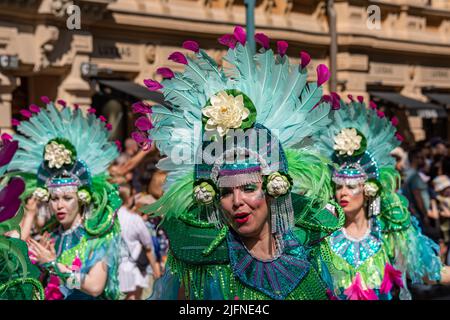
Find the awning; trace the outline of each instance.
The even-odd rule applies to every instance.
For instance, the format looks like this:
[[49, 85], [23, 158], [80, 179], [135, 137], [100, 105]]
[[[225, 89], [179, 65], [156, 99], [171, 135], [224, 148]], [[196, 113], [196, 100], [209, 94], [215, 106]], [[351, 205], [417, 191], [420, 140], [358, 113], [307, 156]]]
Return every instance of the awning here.
[[143, 86], [130, 81], [120, 80], [101, 80], [101, 79], [97, 81], [102, 85], [109, 87], [116, 90], [134, 97], [140, 100], [148, 100], [151, 102], [158, 104], [165, 105], [164, 98], [163, 94], [161, 93], [148, 90], [147, 88]]
[[404, 96], [400, 94], [395, 92], [391, 92], [371, 91], [370, 95], [374, 97], [397, 105], [406, 108], [412, 115], [417, 116], [424, 118], [430, 118], [447, 117], [447, 113], [445, 109], [440, 105], [435, 104], [430, 102], [424, 102]]
[[450, 108], [450, 93], [423, 93], [427, 96], [433, 101], [434, 101], [447, 107], [448, 108]]

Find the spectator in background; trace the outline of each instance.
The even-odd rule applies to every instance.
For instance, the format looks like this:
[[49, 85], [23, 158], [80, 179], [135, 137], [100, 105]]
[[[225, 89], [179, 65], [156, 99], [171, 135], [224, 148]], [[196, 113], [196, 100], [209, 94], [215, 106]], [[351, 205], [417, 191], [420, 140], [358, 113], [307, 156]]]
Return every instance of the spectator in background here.
[[443, 171], [443, 164], [444, 158], [448, 156], [448, 149], [444, 141], [440, 138], [433, 138], [430, 142], [431, 148], [431, 152], [432, 160], [430, 166], [430, 170], [429, 174], [432, 180], [436, 177], [444, 174]]
[[151, 175], [149, 179], [142, 179], [143, 184], [146, 182], [144, 191], [137, 194], [135, 198], [136, 204], [136, 209], [139, 210], [142, 206], [151, 204], [157, 201], [163, 194], [163, 186], [165, 182], [167, 174], [165, 172], [158, 169], [155, 169]]
[[428, 183], [430, 179], [425, 173], [426, 167], [426, 160], [423, 151], [417, 147], [409, 151], [408, 155], [410, 166], [409, 170], [407, 171], [406, 178], [403, 189], [403, 193], [409, 202], [409, 208], [411, 212], [419, 221], [425, 235], [426, 235], [438, 243], [440, 238], [439, 217], [436, 207], [432, 207], [430, 191], [429, 190]]
[[155, 258], [153, 251], [152, 239], [148, 230], [142, 218], [136, 213], [130, 210], [133, 204], [133, 200], [130, 188], [122, 186], [120, 189], [120, 193], [123, 203], [122, 207], [118, 210], [118, 216], [121, 227], [121, 233], [124, 244], [122, 251], [122, 255], [118, 273], [120, 290], [126, 295], [125, 300], [137, 300], [141, 299], [143, 288], [147, 288], [149, 284], [149, 275], [145, 266], [140, 263], [142, 259], [142, 254], [144, 254], [150, 264], [155, 280], [161, 276], [160, 267]]
[[124, 150], [117, 159], [116, 161], [118, 165], [120, 165], [124, 164], [130, 160], [138, 151], [139, 150], [137, 142], [134, 139], [130, 138], [126, 138], [124, 146]]
[[[138, 193], [135, 197], [135, 201], [136, 205], [134, 209], [139, 212], [140, 208], [155, 202], [163, 195], [163, 186], [165, 182], [167, 174], [163, 171], [157, 169], [154, 170], [149, 179], [142, 178], [142, 182], [145, 186], [144, 192]], [[142, 216], [146, 222], [147, 227], [151, 233], [157, 259], [157, 260], [163, 267], [165, 255], [165, 246], [167, 238], [163, 230], [157, 228], [162, 218], [157, 217], [155, 218], [150, 218], [146, 215]]]
[[401, 190], [398, 192], [402, 193], [401, 186], [400, 184], [404, 181], [405, 177], [405, 173], [407, 158], [407, 154], [403, 148], [399, 147], [396, 147], [391, 153], [391, 155], [395, 158], [396, 162], [395, 168], [399, 173], [401, 177], [401, 181], [398, 181], [398, 185], [396, 186], [396, 190]]
[[437, 194], [438, 207], [441, 219], [441, 229], [443, 236], [444, 242], [446, 246], [446, 251], [444, 261], [447, 265], [450, 261], [450, 258], [448, 249], [450, 244], [450, 178], [446, 175], [440, 175], [433, 180], [434, 189]]

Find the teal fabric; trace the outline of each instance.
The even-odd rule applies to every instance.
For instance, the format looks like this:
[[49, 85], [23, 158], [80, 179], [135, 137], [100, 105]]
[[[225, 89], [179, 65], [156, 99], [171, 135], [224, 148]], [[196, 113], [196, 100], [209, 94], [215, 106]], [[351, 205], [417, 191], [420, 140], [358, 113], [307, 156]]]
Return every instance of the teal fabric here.
[[350, 240], [343, 234], [343, 229], [339, 229], [338, 231], [334, 232], [330, 239], [330, 246], [333, 252], [341, 257], [356, 269], [368, 259], [377, 253], [382, 247], [382, 242], [378, 223], [377, 223], [376, 219], [372, 219], [371, 222], [372, 226], [368, 235], [359, 241]]
[[234, 273], [243, 283], [264, 293], [274, 299], [285, 299], [298, 285], [308, 272], [310, 268], [310, 264], [307, 259], [307, 255], [305, 250], [298, 242], [294, 235], [290, 232], [283, 235], [284, 245], [283, 253], [276, 259], [268, 261], [261, 261], [251, 256], [243, 244], [233, 232], [229, 232], [227, 238], [229, 249], [230, 263]]

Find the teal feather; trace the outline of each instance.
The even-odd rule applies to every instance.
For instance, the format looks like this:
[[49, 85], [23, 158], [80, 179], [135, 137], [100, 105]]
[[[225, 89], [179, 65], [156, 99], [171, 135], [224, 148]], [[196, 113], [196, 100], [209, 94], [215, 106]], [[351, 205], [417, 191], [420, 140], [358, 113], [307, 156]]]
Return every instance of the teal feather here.
[[200, 50], [198, 54], [198, 62], [201, 67], [206, 71], [207, 71], [211, 72], [210, 77], [215, 77], [217, 81], [226, 82], [226, 77], [223, 72], [219, 69], [217, 64], [214, 59], [211, 58], [204, 50]]
[[186, 66], [184, 75], [188, 78], [198, 86], [200, 87], [206, 83], [207, 83], [208, 79], [208, 77], [207, 73], [203, 70], [201, 68], [194, 60], [189, 57], [187, 57], [188, 63]]

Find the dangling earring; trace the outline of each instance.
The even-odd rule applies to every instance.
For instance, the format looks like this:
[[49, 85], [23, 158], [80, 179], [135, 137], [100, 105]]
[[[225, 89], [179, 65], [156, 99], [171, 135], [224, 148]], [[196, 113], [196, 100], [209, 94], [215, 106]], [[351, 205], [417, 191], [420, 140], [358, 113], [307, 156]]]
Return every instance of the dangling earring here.
[[224, 227], [223, 216], [218, 206], [214, 203], [210, 204], [212, 205], [201, 206], [201, 210], [205, 211], [208, 222], [214, 224], [214, 225], [217, 229], [221, 229]]
[[287, 195], [276, 198], [271, 198], [270, 203], [271, 221], [272, 233], [278, 234], [282, 234], [286, 232], [291, 229], [294, 225], [294, 212], [292, 204], [291, 194], [290, 191]]
[[369, 207], [369, 217], [376, 216], [380, 214], [381, 208], [381, 200], [379, 196], [378, 196], [370, 202]]

